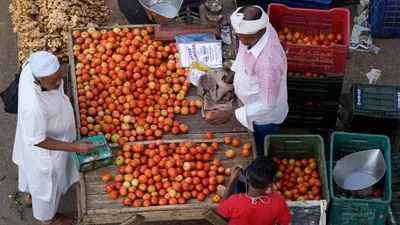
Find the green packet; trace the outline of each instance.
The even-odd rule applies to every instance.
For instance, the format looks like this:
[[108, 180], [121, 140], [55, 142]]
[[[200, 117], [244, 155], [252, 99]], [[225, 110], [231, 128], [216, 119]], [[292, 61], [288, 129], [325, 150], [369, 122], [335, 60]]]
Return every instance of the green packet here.
[[114, 158], [114, 155], [104, 135], [98, 135], [96, 136], [88, 137], [74, 141], [74, 143], [86, 141], [92, 142], [92, 144], [97, 146], [95, 150], [90, 154], [86, 155], [82, 155], [74, 152], [72, 155], [75, 164], [81, 173], [82, 172], [92, 170], [106, 166], [112, 163]]

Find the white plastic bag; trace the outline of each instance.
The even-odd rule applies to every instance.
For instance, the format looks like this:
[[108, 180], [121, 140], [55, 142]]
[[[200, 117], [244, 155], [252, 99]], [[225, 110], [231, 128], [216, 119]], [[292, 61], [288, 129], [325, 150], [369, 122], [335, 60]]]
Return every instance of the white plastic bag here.
[[210, 73], [214, 71], [213, 69], [208, 66], [203, 64], [204, 63], [196, 62], [192, 62], [190, 67], [189, 74], [186, 81], [191, 83], [196, 86], [198, 86], [198, 80], [199, 80], [201, 76], [205, 75], [206, 73]]
[[181, 67], [189, 67], [192, 62], [200, 62], [212, 68], [223, 68], [222, 47], [222, 40], [216, 40], [214, 41], [204, 41], [198, 42], [184, 43], [178, 44], [178, 46], [180, 57], [180, 61]]

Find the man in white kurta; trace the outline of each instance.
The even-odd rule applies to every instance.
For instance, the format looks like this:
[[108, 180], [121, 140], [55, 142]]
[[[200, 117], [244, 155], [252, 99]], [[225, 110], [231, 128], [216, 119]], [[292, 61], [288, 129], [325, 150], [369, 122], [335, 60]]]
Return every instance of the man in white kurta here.
[[31, 197], [34, 217], [44, 224], [51, 224], [54, 220], [61, 221], [73, 220], [55, 213], [61, 197], [71, 185], [79, 180], [78, 170], [72, 160], [71, 152], [90, 153], [94, 148], [88, 144], [79, 144], [71, 143], [76, 137], [74, 114], [69, 98], [64, 93], [60, 65], [55, 56], [47, 52], [37, 52], [32, 54], [28, 62], [24, 63], [19, 84], [18, 109], [18, 120], [12, 161], [19, 166], [19, 190], [26, 193], [30, 193]]
[[226, 82], [233, 82], [235, 93], [244, 106], [229, 111], [219, 112], [211, 118], [206, 120], [208, 123], [218, 125], [236, 119], [245, 127], [254, 132], [255, 141], [258, 155], [264, 155], [264, 139], [266, 135], [276, 133], [279, 125], [284, 121], [288, 113], [287, 92], [286, 76], [287, 70], [287, 62], [285, 53], [281, 45], [276, 31], [269, 22], [268, 15], [258, 6], [245, 6], [237, 9], [231, 16], [231, 23], [240, 40], [238, 53], [235, 61], [231, 69], [234, 73], [226, 77]]

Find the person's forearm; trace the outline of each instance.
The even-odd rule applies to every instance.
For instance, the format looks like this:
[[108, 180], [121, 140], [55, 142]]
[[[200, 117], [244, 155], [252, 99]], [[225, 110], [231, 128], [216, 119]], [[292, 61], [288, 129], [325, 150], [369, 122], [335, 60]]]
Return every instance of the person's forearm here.
[[232, 194], [233, 192], [234, 186], [236, 182], [237, 178], [235, 179], [230, 179], [228, 183], [225, 191], [221, 199], [224, 200], [228, 199]]
[[46, 137], [46, 139], [40, 143], [36, 145], [35, 146], [43, 148], [49, 150], [65, 151], [70, 152], [75, 152], [75, 144], [73, 143], [65, 142], [57, 140], [52, 138]]

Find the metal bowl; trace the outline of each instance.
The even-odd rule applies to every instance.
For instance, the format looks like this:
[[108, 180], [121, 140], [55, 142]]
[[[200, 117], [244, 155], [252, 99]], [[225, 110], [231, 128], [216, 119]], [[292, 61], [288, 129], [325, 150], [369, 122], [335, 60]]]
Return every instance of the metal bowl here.
[[371, 196], [373, 192], [373, 185], [380, 181], [385, 174], [386, 168], [385, 160], [382, 153], [380, 149], [372, 149], [374, 150], [369, 150], [358, 152], [353, 153], [342, 158], [335, 166], [333, 170], [333, 177], [336, 184], [345, 191], [350, 193], [352, 197], [359, 198], [366, 198]]
[[163, 23], [175, 17], [181, 8], [183, 1], [184, 0], [139, 0], [146, 12], [150, 20], [155, 21], [153, 22]]

